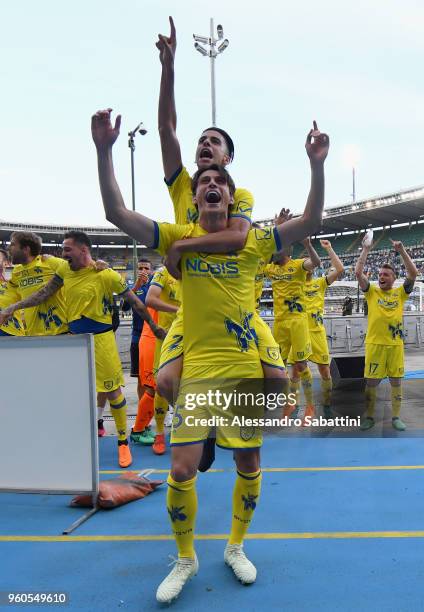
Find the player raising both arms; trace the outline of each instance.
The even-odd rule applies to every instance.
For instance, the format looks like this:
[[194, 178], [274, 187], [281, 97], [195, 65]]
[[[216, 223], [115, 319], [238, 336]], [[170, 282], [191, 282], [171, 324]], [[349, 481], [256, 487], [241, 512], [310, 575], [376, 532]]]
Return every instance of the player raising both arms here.
[[[255, 338], [254, 317], [254, 280], [260, 258], [268, 260], [273, 253], [317, 230], [320, 225], [324, 201], [324, 161], [328, 152], [329, 141], [327, 135], [311, 130], [307, 138], [306, 147], [312, 170], [312, 193], [308, 199], [304, 214], [280, 227], [249, 230], [245, 248], [235, 253], [211, 254], [205, 259], [202, 253], [195, 251], [182, 255], [182, 302], [184, 306], [184, 361], [181, 394], [190, 390], [191, 381], [198, 380], [213, 387], [217, 380], [263, 378], [263, 371]], [[199, 212], [199, 223], [186, 225], [159, 224], [151, 219], [126, 208], [113, 171], [112, 147], [119, 134], [120, 117], [112, 127], [109, 110], [96, 113], [92, 119], [92, 135], [97, 148], [99, 181], [107, 219], [145, 245], [166, 253], [175, 241], [221, 231], [227, 227], [229, 210], [234, 198], [235, 186], [227, 172], [219, 166], [200, 169], [193, 178], [192, 193]], [[187, 580], [198, 571], [198, 563], [194, 548], [194, 527], [197, 510], [196, 473], [202, 453], [203, 442], [208, 437], [208, 426], [190, 427], [188, 417], [209, 414], [196, 403], [194, 411], [185, 407], [185, 395], [180, 395], [171, 435], [172, 465], [168, 480], [167, 507], [179, 553], [174, 569], [158, 588], [157, 600], [168, 603], [177, 597]], [[256, 569], [243, 552], [243, 541], [259, 499], [261, 478], [259, 451], [262, 439], [260, 429], [253, 427], [246, 439], [239, 428], [228, 433], [225, 428], [217, 427], [217, 443], [234, 451], [237, 473], [233, 497], [233, 515], [230, 538], [223, 557], [241, 582], [252, 583], [256, 578]], [[218, 406], [211, 406], [214, 415], [223, 414]], [[278, 357], [276, 365], [282, 368], [282, 361]]]
[[399, 431], [404, 431], [406, 427], [400, 417], [402, 394], [401, 382], [404, 374], [404, 344], [403, 321], [403, 306], [413, 290], [415, 281], [418, 271], [401, 241], [391, 241], [394, 249], [401, 257], [406, 269], [406, 279], [402, 285], [395, 288], [396, 273], [392, 265], [388, 263], [382, 265], [378, 274], [378, 286], [371, 284], [368, 278], [364, 273], [364, 267], [372, 245], [368, 246], [364, 238], [362, 252], [356, 264], [355, 273], [368, 305], [368, 327], [366, 335], [365, 367], [364, 376], [366, 380], [366, 388], [365, 392], [366, 406], [365, 416], [361, 421], [361, 430], [367, 430], [373, 427], [375, 423], [374, 419], [377, 387], [383, 378], [389, 377], [391, 388], [392, 412], [392, 426]]

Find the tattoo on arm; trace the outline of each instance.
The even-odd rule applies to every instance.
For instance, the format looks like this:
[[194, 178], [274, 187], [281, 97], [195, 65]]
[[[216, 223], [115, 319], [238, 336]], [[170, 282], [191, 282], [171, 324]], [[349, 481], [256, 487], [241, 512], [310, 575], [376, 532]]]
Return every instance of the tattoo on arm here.
[[36, 306], [46, 301], [50, 297], [56, 293], [63, 285], [63, 280], [58, 276], [54, 275], [50, 281], [43, 287], [38, 291], [27, 298], [15, 304], [15, 310], [28, 308]]
[[412, 279], [406, 278], [403, 284], [404, 289], [407, 294], [410, 294], [413, 290], [414, 286], [414, 282]]

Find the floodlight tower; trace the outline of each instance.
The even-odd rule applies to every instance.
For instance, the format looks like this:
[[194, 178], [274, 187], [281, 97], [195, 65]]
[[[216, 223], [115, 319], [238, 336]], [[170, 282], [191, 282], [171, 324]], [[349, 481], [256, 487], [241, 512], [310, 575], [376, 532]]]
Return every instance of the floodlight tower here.
[[[135, 137], [138, 132], [143, 136], [147, 134], [147, 130], [143, 126], [143, 122], [140, 122], [135, 129], [128, 133], [129, 140], [128, 141], [128, 145], [131, 151], [131, 173], [132, 195], [132, 210], [135, 211], [135, 180], [134, 161], [135, 141]], [[137, 244], [133, 238], [133, 272], [134, 278], [133, 280], [135, 285], [136, 280], [136, 276], [138, 267]]]
[[[192, 34], [195, 41], [194, 46], [196, 50], [204, 56], [208, 56], [210, 59], [211, 83], [212, 118], [212, 125], [216, 126], [216, 100], [215, 77], [215, 58], [227, 48], [229, 44], [229, 40], [224, 38], [223, 28], [221, 24], [217, 26], [217, 38], [214, 37], [214, 22], [212, 17], [210, 20], [210, 37]], [[216, 48], [216, 44], [220, 41], [222, 41], [220, 45]], [[202, 45], [205, 45], [210, 48], [206, 48]]]

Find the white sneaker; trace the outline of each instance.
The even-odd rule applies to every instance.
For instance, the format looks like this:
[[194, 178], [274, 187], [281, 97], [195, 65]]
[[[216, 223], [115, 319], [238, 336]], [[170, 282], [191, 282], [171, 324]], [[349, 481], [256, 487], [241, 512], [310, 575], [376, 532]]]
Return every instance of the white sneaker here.
[[173, 416], [174, 412], [172, 407], [170, 406], [165, 416], [164, 425], [166, 427], [170, 427], [172, 426]]
[[224, 554], [224, 560], [227, 565], [232, 568], [236, 577], [242, 584], [250, 584], [256, 581], [257, 571], [255, 567], [247, 558], [243, 550], [243, 545], [239, 544], [232, 544], [234, 545], [227, 544]]
[[161, 603], [171, 603], [171, 601], [177, 598], [187, 581], [197, 574], [199, 567], [197, 556], [193, 558], [179, 557], [174, 560], [175, 565], [167, 577], [162, 581], [157, 590], [156, 597], [157, 601]]

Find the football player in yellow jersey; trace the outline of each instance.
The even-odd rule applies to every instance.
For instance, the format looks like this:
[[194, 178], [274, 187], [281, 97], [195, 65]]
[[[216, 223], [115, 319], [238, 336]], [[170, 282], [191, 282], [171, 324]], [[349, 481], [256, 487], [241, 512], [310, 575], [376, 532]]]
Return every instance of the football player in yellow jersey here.
[[[44, 258], [41, 254], [42, 245], [41, 238], [32, 232], [13, 232], [11, 236], [11, 240], [9, 248], [12, 262], [14, 266], [10, 284], [16, 291], [19, 300], [26, 299], [48, 283], [54, 276], [57, 268], [63, 263], [62, 259], [55, 257]], [[61, 290], [45, 302], [32, 308], [26, 310], [25, 315], [26, 333], [30, 336], [67, 334], [68, 329], [63, 291]]]
[[[305, 285], [305, 294], [306, 308], [311, 345], [311, 353], [308, 360], [317, 364], [321, 379], [321, 385], [324, 416], [329, 419], [333, 416], [331, 410], [331, 400], [332, 382], [329, 364], [330, 364], [330, 357], [326, 332], [323, 321], [325, 293], [327, 289], [344, 271], [344, 267], [341, 261], [332, 248], [330, 240], [321, 239], [320, 243], [322, 247], [327, 253], [330, 259], [331, 267], [325, 276], [318, 278], [313, 278], [312, 273], [308, 273]], [[291, 349], [288, 362], [292, 364], [293, 358]]]
[[109, 401], [118, 433], [118, 454], [120, 467], [127, 467], [132, 463], [132, 459], [126, 435], [126, 401], [121, 389], [123, 382], [122, 368], [112, 327], [112, 312], [113, 294], [116, 293], [125, 298], [143, 319], [147, 320], [155, 333], [163, 338], [165, 332], [154, 324], [144, 305], [128, 288], [118, 273], [109, 268], [99, 272], [95, 269], [91, 254], [91, 242], [84, 232], [71, 231], [64, 234], [63, 251], [63, 259], [50, 280], [43, 288], [27, 298], [8, 307], [0, 315], [0, 323], [18, 309], [35, 307], [49, 300], [59, 291], [63, 290], [66, 307], [66, 316], [71, 333], [94, 333], [96, 376], [96, 389], [98, 393], [104, 393]]
[[[0, 248], [0, 311], [2, 310], [19, 299], [19, 295], [14, 288], [11, 287], [9, 282], [8, 282], [6, 269], [9, 265], [8, 256], [6, 251]], [[25, 330], [19, 313], [16, 313], [12, 318], [7, 321], [4, 325], [0, 326], [0, 336], [21, 336], [25, 335]]]
[[[271, 280], [273, 292], [274, 312], [274, 319], [273, 334], [279, 345], [282, 358], [286, 362], [292, 347], [293, 367], [291, 379], [291, 390], [297, 394], [301, 381], [306, 401], [305, 416], [313, 416], [314, 412], [312, 384], [312, 375], [308, 365], [307, 360], [311, 352], [311, 345], [306, 311], [305, 286], [307, 275], [316, 267], [320, 265], [320, 260], [308, 237], [301, 242], [308, 252], [309, 257], [301, 259], [291, 259], [291, 248], [286, 249], [274, 257], [274, 263], [268, 264], [264, 270], [265, 276]], [[276, 222], [284, 224], [288, 222], [286, 219], [290, 212], [283, 209], [281, 216]]]
[[[184, 254], [182, 261], [182, 301], [184, 305], [184, 357], [183, 384], [194, 378], [201, 379], [212, 386], [217, 379], [239, 379], [262, 378], [263, 374], [253, 326], [254, 298], [254, 278], [260, 258], [269, 259], [272, 253], [315, 231], [320, 223], [324, 200], [324, 161], [328, 152], [328, 136], [312, 130], [308, 135], [306, 146], [312, 169], [312, 187], [303, 216], [287, 222], [284, 226], [249, 231], [245, 248], [236, 253], [202, 257], [203, 253], [195, 252]], [[109, 110], [96, 112], [92, 119], [92, 134], [97, 150], [100, 186], [107, 219], [142, 243], [165, 253], [173, 242], [187, 237], [222, 231], [227, 227], [228, 213], [235, 189], [234, 184], [225, 169], [215, 166], [199, 170], [193, 180], [193, 193], [199, 212], [199, 225], [158, 224], [151, 219], [126, 208], [113, 171], [112, 147], [119, 134], [120, 119], [112, 127]], [[172, 448], [172, 466], [168, 481], [167, 505], [179, 553], [175, 567], [158, 588], [157, 601], [169, 602], [178, 596], [187, 580], [197, 573], [198, 563], [194, 548], [194, 527], [197, 509], [195, 485], [197, 468], [202, 454], [202, 443], [207, 437], [209, 428], [201, 423], [189, 431], [188, 415], [207, 414], [197, 401], [194, 413], [184, 406], [184, 395], [174, 418], [171, 440]], [[255, 426], [247, 432], [243, 427], [231, 436], [226, 435], [225, 427], [217, 426], [217, 441], [223, 446], [234, 450], [237, 475], [233, 498], [233, 516], [230, 538], [223, 557], [241, 582], [252, 583], [256, 578], [256, 569], [244, 553], [242, 543], [259, 499], [261, 475], [259, 461], [260, 432]], [[211, 410], [219, 411], [216, 403]]]
[[[176, 223], [181, 224], [195, 222], [198, 218], [198, 211], [192, 199], [191, 178], [182, 161], [180, 146], [176, 132], [176, 113], [174, 91], [174, 64], [176, 48], [176, 32], [172, 18], [170, 18], [171, 33], [169, 37], [160, 35], [156, 45], [159, 50], [162, 69], [159, 101], [158, 120], [165, 180], [173, 203]], [[211, 253], [236, 252], [244, 247], [249, 229], [254, 200], [252, 194], [244, 189], [237, 188], [234, 197], [234, 201], [230, 206], [227, 227], [220, 232], [208, 234], [187, 240], [176, 241], [167, 252], [166, 266], [173, 276], [180, 278], [179, 264], [182, 254], [193, 250]], [[183, 313], [184, 305], [182, 305], [163, 345], [158, 382], [168, 400], [173, 402], [172, 393], [181, 374], [183, 345]], [[225, 166], [232, 162], [234, 154], [234, 144], [228, 133], [218, 127], [212, 127], [203, 131], [198, 141], [195, 156], [195, 162], [198, 169], [206, 167], [214, 163]], [[287, 391], [288, 381], [286, 372], [275, 367], [275, 357], [278, 353], [278, 348], [270, 329], [255, 310], [254, 320], [265, 377], [269, 378], [273, 385], [280, 382], [283, 393]], [[200, 470], [206, 471], [214, 459], [214, 440], [210, 437], [205, 445]]]
[[403, 322], [403, 307], [414, 287], [414, 283], [418, 273], [417, 269], [401, 241], [391, 241], [394, 249], [401, 257], [406, 268], [406, 278], [403, 284], [395, 289], [396, 272], [388, 262], [381, 267], [378, 274], [378, 286], [372, 285], [364, 272], [365, 263], [372, 246], [367, 246], [364, 238], [362, 245], [362, 251], [355, 268], [355, 273], [368, 305], [368, 326], [366, 335], [365, 366], [364, 376], [366, 380], [366, 388], [365, 392], [366, 406], [365, 417], [361, 419], [361, 430], [367, 430], [373, 427], [375, 423], [374, 419], [377, 387], [383, 378], [389, 377], [391, 388], [392, 412], [392, 426], [399, 431], [403, 431], [407, 428], [400, 417], [402, 394], [401, 382], [404, 374], [404, 345]]
[[[171, 326], [175, 318], [181, 303], [181, 291], [180, 282], [170, 275], [167, 269], [164, 267], [156, 271], [152, 279], [146, 299], [146, 305], [154, 309], [158, 312], [158, 324], [168, 333]], [[154, 399], [154, 410], [156, 425], [156, 434], [152, 449], [155, 454], [164, 454], [166, 449], [164, 427], [165, 418], [168, 407], [168, 401], [156, 391]], [[159, 365], [161, 352], [163, 341], [156, 339], [154, 362], [154, 374], [156, 378]]]

